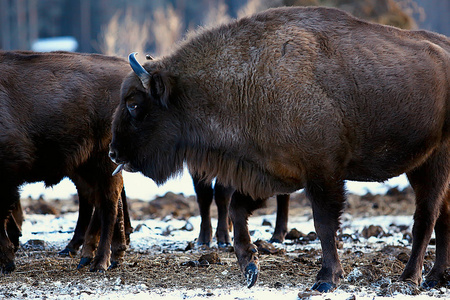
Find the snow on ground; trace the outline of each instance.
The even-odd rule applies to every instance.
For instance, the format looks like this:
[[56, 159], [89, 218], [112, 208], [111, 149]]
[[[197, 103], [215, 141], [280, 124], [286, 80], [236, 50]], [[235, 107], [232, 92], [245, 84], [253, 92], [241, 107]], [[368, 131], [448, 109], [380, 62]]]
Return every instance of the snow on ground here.
[[[177, 289], [150, 290], [145, 286], [130, 286], [121, 286], [117, 291], [107, 291], [101, 290], [88, 293], [63, 293], [54, 298], [54, 295], [44, 295], [37, 289], [28, 292], [28, 298], [65, 299], [117, 299], [124, 297], [131, 300], [136, 299], [226, 299], [274, 299], [279, 296], [288, 299], [297, 299], [298, 290], [294, 288], [272, 289], [257, 287], [248, 290], [244, 285], [241, 289], [230, 290], [223, 286], [213, 290], [213, 295], [207, 295], [206, 290], [190, 289]], [[130, 248], [155, 251], [172, 250], [186, 247], [186, 244], [197, 237], [200, 223], [200, 216], [195, 216], [186, 221], [173, 219], [169, 217], [161, 220], [132, 221], [133, 228], [141, 227], [138, 231], [132, 233]], [[48, 215], [27, 215], [24, 223], [21, 244], [33, 239], [41, 239], [46, 241], [49, 248], [62, 249], [70, 239], [77, 219], [77, 213], [69, 213], [59, 217]], [[387, 233], [391, 224], [411, 226], [413, 221], [411, 216], [384, 216], [369, 218], [352, 218], [346, 215], [343, 221], [344, 232], [354, 233], [369, 225], [374, 224], [380, 225]], [[249, 221], [249, 229], [254, 231], [252, 240], [263, 239], [268, 240], [272, 234], [273, 228], [261, 225], [264, 218], [274, 224], [276, 216], [274, 215], [251, 217]], [[364, 249], [364, 245], [370, 244], [370, 251], [374, 251], [385, 245], [407, 245], [401, 233], [392, 232], [392, 236], [380, 238], [372, 237], [364, 241], [359, 249]], [[349, 299], [353, 295], [357, 295], [357, 299], [382, 299], [372, 292], [359, 291], [354, 293], [345, 292], [338, 289], [332, 293], [328, 293], [311, 297], [310, 299]], [[294, 217], [289, 220], [290, 227], [306, 233], [314, 230], [312, 221], [305, 217]], [[303, 247], [320, 248], [319, 241], [306, 245], [279, 245], [279, 247], [285, 247], [287, 251], [292, 251], [296, 247]], [[412, 296], [398, 295], [394, 299], [412, 299], [416, 300], [429, 299], [427, 295]], [[193, 231], [177, 230], [186, 226], [192, 226]], [[161, 234], [169, 228], [172, 234], [166, 237]], [[350, 244], [344, 247], [356, 247]], [[217, 224], [215, 219], [212, 224]]]
[[[274, 299], [281, 297], [285, 299], [297, 299], [298, 290], [286, 288], [280, 289], [269, 289], [256, 286], [249, 290], [244, 286], [239, 290], [230, 290], [222, 287], [215, 289], [213, 295], [206, 295], [206, 291], [193, 289], [187, 290], [148, 290], [146, 286], [131, 286], [106, 293], [82, 293], [75, 296], [51, 295], [42, 295], [38, 289], [28, 292], [28, 298], [65, 299], [118, 299], [123, 297], [130, 300], [138, 299]], [[184, 221], [168, 218], [161, 220], [132, 221], [132, 227], [141, 229], [132, 233], [130, 248], [156, 251], [171, 250], [183, 248], [197, 237], [201, 218], [197, 216]], [[78, 213], [69, 213], [59, 217], [48, 215], [27, 215], [23, 227], [22, 244], [32, 239], [41, 239], [46, 241], [49, 248], [61, 249], [65, 246], [72, 236]], [[194, 194], [191, 178], [186, 170], [181, 177], [172, 180], [162, 187], [158, 187], [149, 179], [139, 174], [124, 173], [126, 190], [129, 197], [150, 200], [169, 191], [190, 195]], [[391, 224], [412, 226], [413, 221], [412, 216], [387, 216], [357, 219], [344, 214], [342, 227], [345, 233], [352, 233], [372, 224], [380, 225], [387, 232]], [[47, 198], [68, 198], [76, 192], [72, 183], [67, 179], [54, 188], [44, 189], [42, 184], [25, 185], [22, 190], [22, 197], [32, 196], [37, 197], [42, 194]], [[384, 184], [376, 183], [363, 183], [351, 182], [347, 183], [347, 191], [359, 194], [372, 193], [384, 193], [389, 187], [396, 186], [403, 188], [408, 184], [405, 176], [400, 176]], [[254, 231], [252, 240], [262, 239], [267, 240], [271, 237], [273, 229], [261, 225], [264, 218], [274, 224], [276, 215], [269, 216], [251, 217], [249, 221], [249, 229]], [[359, 299], [382, 299], [372, 292], [359, 291], [355, 293], [348, 293], [338, 289], [332, 293], [328, 293], [311, 297], [310, 299], [350, 299], [354, 295]], [[380, 238], [371, 238], [363, 242], [371, 244], [370, 251], [375, 251], [377, 245], [405, 245], [401, 232], [392, 236]], [[304, 216], [289, 218], [289, 228], [295, 228], [304, 233], [314, 231], [313, 221]], [[412, 299], [416, 300], [429, 299], [428, 295], [411, 296], [395, 295], [395, 299]], [[306, 247], [304, 246], [283, 244], [287, 251], [292, 251], [287, 247]], [[180, 230], [183, 226], [193, 226], [193, 231]], [[319, 241], [306, 246], [320, 248]], [[163, 237], [162, 232], [171, 230], [171, 235]], [[213, 225], [218, 222], [213, 219]]]

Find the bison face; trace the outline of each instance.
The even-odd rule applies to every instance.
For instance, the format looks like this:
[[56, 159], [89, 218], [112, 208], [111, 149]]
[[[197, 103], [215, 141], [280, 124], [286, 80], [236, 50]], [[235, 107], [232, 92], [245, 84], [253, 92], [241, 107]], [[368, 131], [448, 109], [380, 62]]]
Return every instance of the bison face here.
[[171, 99], [175, 97], [173, 92], [173, 81], [169, 75], [155, 70], [155, 67], [150, 64], [146, 66], [150, 71], [145, 70], [135, 59], [134, 54], [130, 54], [130, 63], [134, 71], [128, 75], [122, 84], [121, 93], [121, 100], [113, 118], [112, 129], [113, 136], [110, 147], [110, 156], [112, 160], [121, 166], [130, 171], [139, 171], [160, 184], [164, 182], [178, 171], [182, 170], [183, 158], [178, 155], [182, 143], [180, 125], [177, 107]]

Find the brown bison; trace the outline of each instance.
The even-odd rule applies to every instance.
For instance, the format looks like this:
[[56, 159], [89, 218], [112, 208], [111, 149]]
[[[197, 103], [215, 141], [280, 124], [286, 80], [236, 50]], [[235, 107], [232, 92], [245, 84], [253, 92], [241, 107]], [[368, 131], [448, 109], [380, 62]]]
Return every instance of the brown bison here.
[[[68, 176], [76, 185], [80, 200], [80, 214], [74, 238], [68, 246], [75, 250], [79, 247], [80, 239], [84, 242], [81, 255], [80, 267], [89, 264], [92, 260], [91, 271], [104, 271], [109, 266], [110, 258], [114, 262], [123, 259], [125, 248], [122, 209], [119, 207], [123, 181], [121, 176], [110, 176], [115, 167], [108, 157], [108, 148], [111, 138], [111, 122], [113, 113], [119, 101], [119, 90], [121, 81], [131, 69], [125, 60], [111, 57], [60, 52], [50, 53], [19, 52], [0, 52], [0, 170], [0, 185], [3, 195], [0, 205], [0, 267], [3, 272], [11, 272], [14, 268], [14, 246], [5, 230], [6, 217], [12, 219], [10, 211], [19, 200], [18, 186], [28, 182], [44, 181], [47, 186], [51, 186]], [[120, 237], [111, 244], [113, 233]], [[86, 240], [82, 237], [86, 230]]]
[[123, 81], [120, 104], [113, 119], [113, 135], [110, 156], [127, 169], [138, 171], [160, 183], [179, 171], [185, 161], [192, 172], [209, 175], [206, 180], [215, 177], [223, 185], [236, 187], [230, 205], [230, 215], [233, 222], [235, 252], [249, 287], [255, 283], [258, 272], [257, 248], [251, 243], [247, 225], [247, 217], [271, 195], [289, 193], [304, 188], [312, 204], [314, 223], [323, 250], [322, 265], [312, 289], [326, 292], [337, 286], [344, 273], [339, 260], [335, 240], [345, 200], [344, 180], [381, 181], [406, 173], [416, 195], [416, 207], [411, 256], [399, 280], [417, 285], [421, 283], [424, 254], [434, 228], [436, 236], [436, 262], [424, 281], [424, 286], [434, 286], [442, 280], [445, 269], [450, 266], [450, 41], [446, 36], [424, 31], [408, 31], [362, 21], [339, 10], [326, 8], [280, 8], [273, 9], [198, 33], [185, 41], [171, 54], [140, 66], [131, 54], [130, 59], [134, 71]]

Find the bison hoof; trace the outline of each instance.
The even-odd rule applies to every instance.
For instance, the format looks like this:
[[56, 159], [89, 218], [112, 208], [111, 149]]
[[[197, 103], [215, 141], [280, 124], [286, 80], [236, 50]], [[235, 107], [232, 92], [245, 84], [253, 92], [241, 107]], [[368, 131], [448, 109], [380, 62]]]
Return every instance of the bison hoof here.
[[218, 242], [218, 248], [227, 248], [231, 246], [231, 243], [225, 242]]
[[109, 267], [108, 266], [108, 270], [110, 270], [118, 268], [120, 265], [121, 264], [117, 261], [112, 261]]
[[73, 249], [66, 247], [66, 248], [58, 253], [61, 256], [67, 256], [72, 257], [76, 255], [77, 251]]
[[435, 280], [427, 280], [423, 282], [421, 286], [424, 289], [428, 290], [435, 287], [439, 284], [439, 281]]
[[319, 292], [324, 293], [329, 292], [335, 289], [336, 287], [336, 285], [332, 283], [326, 282], [319, 282], [321, 283], [316, 282], [312, 287], [311, 289]]
[[257, 265], [254, 263], [249, 263], [247, 267], [245, 269], [245, 275], [247, 283], [247, 287], [250, 288], [256, 284], [254, 283], [256, 283], [259, 271]]
[[208, 248], [210, 247], [210, 243], [208, 242], [197, 242], [197, 245], [200, 247], [204, 247]]
[[92, 268], [88, 271], [92, 272], [105, 273], [106, 271], [105, 269], [101, 268]]
[[1, 270], [3, 274], [8, 274], [12, 273], [15, 269], [15, 265], [14, 261], [13, 261], [6, 263], [2, 268]]
[[90, 264], [92, 260], [92, 258], [82, 257], [80, 260], [79, 265], [78, 263], [77, 269], [80, 269], [86, 266], [90, 265]]

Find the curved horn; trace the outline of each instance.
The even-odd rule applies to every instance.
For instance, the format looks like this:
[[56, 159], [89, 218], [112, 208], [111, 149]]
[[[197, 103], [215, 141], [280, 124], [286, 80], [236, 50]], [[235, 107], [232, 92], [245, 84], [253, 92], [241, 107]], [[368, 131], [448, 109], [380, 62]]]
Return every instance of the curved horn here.
[[144, 88], [148, 90], [149, 88], [150, 75], [136, 59], [135, 55], [136, 57], [137, 52], [134, 52], [129, 55], [129, 62], [131, 67], [136, 74], [139, 78]]

